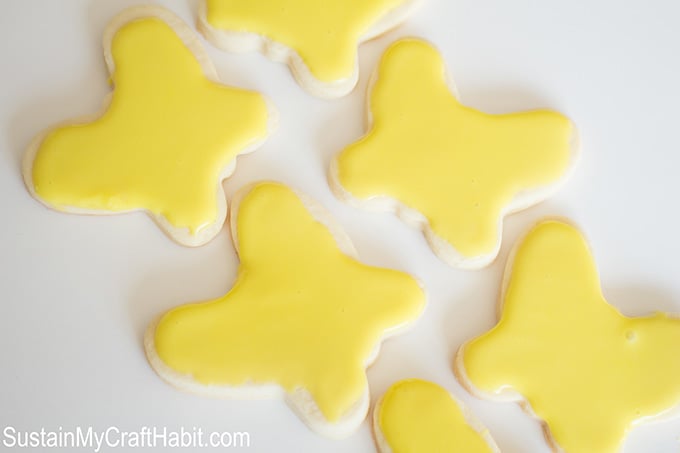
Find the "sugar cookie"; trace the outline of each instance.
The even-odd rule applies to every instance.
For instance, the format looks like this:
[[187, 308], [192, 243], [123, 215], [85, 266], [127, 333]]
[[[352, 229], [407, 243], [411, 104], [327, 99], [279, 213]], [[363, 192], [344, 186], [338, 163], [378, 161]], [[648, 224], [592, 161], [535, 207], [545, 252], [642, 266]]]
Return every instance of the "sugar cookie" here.
[[371, 209], [395, 212], [403, 221], [422, 230], [435, 253], [448, 264], [465, 268], [480, 268], [492, 262], [500, 248], [503, 216], [524, 209], [548, 197], [568, 176], [577, 158], [576, 133], [571, 121], [556, 112], [543, 110], [497, 115], [486, 114], [465, 106], [458, 101], [446, 76], [442, 57], [434, 47], [419, 39], [404, 39], [395, 43], [386, 51], [374, 75], [368, 97], [370, 130], [363, 138], [343, 150], [332, 163], [329, 176], [331, 186], [338, 197], [354, 205]]
[[275, 110], [261, 94], [219, 84], [216, 71], [195, 34], [174, 14], [160, 7], [144, 6], [125, 10], [110, 23], [104, 35], [104, 52], [114, 89], [99, 114], [58, 125], [40, 134], [30, 145], [25, 155], [23, 166], [24, 180], [31, 194], [47, 206], [63, 212], [93, 214], [107, 214], [145, 210], [169, 236], [183, 245], [196, 246], [207, 242], [220, 231], [226, 216], [226, 203], [221, 181], [234, 172], [236, 155], [252, 151], [262, 143], [276, 124]]
[[664, 417], [680, 407], [680, 320], [663, 313], [631, 318], [623, 315], [603, 298], [595, 264], [585, 240], [574, 226], [558, 221], [544, 221], [533, 228], [517, 246], [508, 262], [503, 286], [499, 322], [493, 329], [461, 346], [455, 362], [456, 374], [462, 383], [475, 394], [493, 400], [520, 400], [544, 425], [544, 431], [554, 450], [575, 453], [609, 453], [618, 451], [627, 432], [633, 425]]
[[231, 52], [259, 51], [274, 61], [287, 63], [298, 83], [312, 95], [324, 98], [336, 98], [348, 94], [356, 85], [358, 78], [357, 48], [360, 43], [377, 37], [403, 22], [421, 0], [331, 0], [322, 2], [317, 0], [271, 0], [264, 2], [237, 0], [204, 0], [199, 11], [198, 28], [208, 40], [218, 47]]
[[433, 383], [417, 379], [408, 379], [392, 385], [377, 404], [373, 414], [373, 429], [379, 453], [455, 452], [474, 453], [486, 453], [499, 452], [498, 448], [488, 432], [451, 394], [441, 387]]
[[213, 301], [184, 305], [171, 310], [150, 326], [145, 337], [145, 349], [151, 365], [163, 379], [179, 389], [215, 397], [238, 398], [284, 397], [290, 405], [313, 430], [330, 437], [348, 436], [366, 417], [369, 400], [365, 369], [376, 357], [381, 339], [396, 333], [418, 317], [424, 306], [424, 293], [417, 281], [405, 273], [365, 265], [356, 260], [350, 240], [318, 205], [281, 184], [264, 182], [241, 191], [231, 205], [231, 229], [241, 262], [236, 283], [226, 295]]

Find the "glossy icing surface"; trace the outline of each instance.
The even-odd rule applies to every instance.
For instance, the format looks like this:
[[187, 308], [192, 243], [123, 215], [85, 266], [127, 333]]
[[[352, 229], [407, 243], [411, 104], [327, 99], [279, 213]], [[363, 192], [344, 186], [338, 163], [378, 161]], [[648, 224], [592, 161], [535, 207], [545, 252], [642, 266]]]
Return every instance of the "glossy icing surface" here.
[[520, 193], [554, 184], [564, 176], [570, 166], [573, 126], [569, 120], [556, 112], [544, 110], [498, 115], [486, 114], [462, 105], [451, 92], [446, 79], [444, 63], [439, 52], [425, 41], [406, 39], [393, 44], [382, 57], [372, 91], [369, 95], [373, 124], [366, 136], [343, 151], [337, 159], [339, 183], [353, 196], [360, 199], [387, 196], [423, 214], [435, 234], [449, 243], [464, 257], [474, 257], [493, 253], [499, 240], [499, 227], [503, 211]]
[[535, 227], [517, 248], [505, 294], [500, 321], [492, 330], [466, 344], [462, 350], [464, 370], [470, 383], [486, 395], [498, 395], [511, 389], [526, 399], [537, 416], [546, 423], [553, 438], [566, 452], [617, 452], [627, 430], [637, 421], [659, 414], [680, 404], [680, 320], [661, 313], [635, 318], [625, 317], [605, 301], [601, 292], [597, 270], [585, 240], [575, 227], [556, 221], [546, 221]]
[[273, 183], [259, 183], [240, 202], [236, 224], [237, 240], [241, 262], [237, 280], [231, 290], [224, 296], [212, 301], [181, 306], [165, 314], [155, 330], [155, 348], [160, 359], [177, 372], [191, 376], [201, 384], [231, 386], [277, 384], [289, 393], [302, 387], [308, 391], [327, 420], [336, 422], [361, 398], [368, 388], [364, 369], [374, 349], [387, 332], [416, 319], [424, 306], [424, 294], [415, 279], [401, 272], [364, 265], [340, 251], [334, 237], [325, 226], [312, 216], [303, 202], [288, 187]]
[[379, 407], [378, 424], [383, 437], [393, 453], [442, 452], [455, 452], [476, 453], [493, 452], [486, 440], [468, 422], [458, 404], [445, 389], [433, 383], [417, 379], [409, 379], [395, 384], [386, 392]]
[[174, 227], [187, 228], [193, 233], [216, 221], [218, 186], [223, 169], [234, 160], [238, 153], [266, 137], [268, 112], [264, 98], [259, 94], [214, 83], [206, 77], [199, 62], [170, 26], [155, 17], [132, 21], [122, 26], [112, 39], [111, 50], [115, 65], [112, 80], [115, 87], [109, 106], [100, 118], [88, 123], [60, 127], [49, 132], [39, 146], [33, 165], [32, 180], [36, 194], [49, 204], [61, 209], [71, 207], [89, 210], [118, 212], [143, 209], [164, 217]]
[[207, 0], [207, 21], [217, 29], [258, 34], [291, 48], [300, 56], [316, 79], [327, 82], [345, 79], [351, 76], [356, 66], [357, 47], [361, 39], [377, 21], [391, 10], [405, 3], [406, 0], [272, 0], [265, 1], [232, 0]]

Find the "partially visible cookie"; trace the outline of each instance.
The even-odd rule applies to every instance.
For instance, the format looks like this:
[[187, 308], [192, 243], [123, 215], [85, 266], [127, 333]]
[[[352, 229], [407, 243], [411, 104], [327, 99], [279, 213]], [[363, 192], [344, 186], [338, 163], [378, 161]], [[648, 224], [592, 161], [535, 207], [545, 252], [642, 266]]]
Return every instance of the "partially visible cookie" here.
[[444, 62], [438, 51], [428, 43], [418, 39], [403, 39], [393, 44], [384, 54], [369, 86], [368, 103], [369, 130], [363, 138], [345, 148], [332, 163], [330, 170], [330, 186], [339, 198], [356, 206], [377, 210], [394, 212], [405, 222], [422, 230], [434, 252], [449, 265], [467, 268], [482, 268], [494, 260], [501, 245], [503, 216], [524, 209], [548, 197], [567, 179], [577, 159], [578, 147], [576, 131], [569, 119], [554, 111], [540, 110], [499, 115], [486, 114], [461, 104], [457, 98], [451, 81], [447, 79]]
[[114, 88], [100, 114], [68, 121], [41, 133], [30, 145], [24, 157], [23, 172], [25, 183], [32, 195], [47, 206], [63, 212], [87, 214], [110, 214], [140, 210], [146, 211], [171, 238], [184, 245], [195, 246], [205, 244], [221, 230], [226, 216], [226, 203], [221, 181], [234, 171], [237, 155], [255, 150], [276, 126], [276, 113], [268, 100], [259, 93], [230, 87], [220, 83], [216, 71], [194, 32], [170, 11], [154, 6], [142, 6], [125, 10], [111, 21], [104, 35], [104, 52]]
[[469, 412], [445, 389], [433, 383], [417, 379], [410, 379], [394, 383], [376, 405], [373, 417], [373, 429], [379, 453], [461, 452], [466, 453], [487, 453], [500, 452], [486, 428], [473, 418]]
[[613, 453], [619, 451], [627, 432], [635, 425], [667, 417], [680, 409], [680, 319], [661, 312], [642, 317], [626, 317], [603, 298], [595, 262], [585, 240], [576, 228], [564, 222], [551, 220], [539, 223], [519, 242], [508, 262], [502, 291], [499, 322], [493, 329], [463, 345], [458, 352], [455, 364], [455, 373], [463, 385], [478, 396], [497, 401], [517, 400], [544, 424], [544, 432], [554, 450], [575, 453]]
[[379, 36], [404, 21], [421, 0], [276, 0], [260, 1], [238, 0], [203, 0], [199, 13], [198, 28], [208, 40], [218, 47], [231, 52], [259, 51], [272, 60], [287, 63], [299, 84], [312, 95], [324, 98], [336, 98], [348, 94], [358, 82], [357, 46], [363, 42]]
[[179, 389], [214, 397], [237, 398], [285, 397], [286, 401], [313, 430], [328, 437], [345, 437], [354, 431], [366, 416], [369, 402], [368, 385], [364, 369], [376, 358], [381, 341], [405, 328], [418, 317], [425, 305], [424, 293], [417, 281], [403, 272], [365, 265], [357, 261], [351, 242], [325, 210], [309, 199], [278, 183], [263, 182], [242, 190], [231, 204], [232, 235], [241, 260], [236, 283], [226, 295], [212, 301], [183, 305], [169, 311], [149, 327], [145, 339], [145, 350], [151, 365], [162, 378]]

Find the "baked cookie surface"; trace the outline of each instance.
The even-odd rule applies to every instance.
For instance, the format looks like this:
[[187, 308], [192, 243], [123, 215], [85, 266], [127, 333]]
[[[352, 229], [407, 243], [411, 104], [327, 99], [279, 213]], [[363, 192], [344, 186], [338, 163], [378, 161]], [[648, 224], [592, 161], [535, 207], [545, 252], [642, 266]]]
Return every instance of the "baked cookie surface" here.
[[230, 51], [260, 51], [273, 60], [287, 63], [300, 85], [316, 97], [333, 98], [345, 95], [353, 89], [358, 79], [357, 48], [361, 42], [374, 38], [404, 21], [420, 0], [273, 0], [265, 1], [237, 0], [206, 0], [202, 5], [199, 15], [199, 28], [206, 38], [218, 47]]
[[598, 452], [605, 453], [618, 451], [627, 432], [633, 425], [664, 417], [680, 405], [680, 319], [661, 313], [640, 317], [627, 317], [606, 302], [602, 294], [595, 264], [585, 240], [575, 227], [558, 221], [544, 221], [533, 228], [518, 245], [507, 267], [499, 322], [493, 329], [462, 346], [457, 355], [455, 370], [462, 383], [475, 394], [493, 400], [524, 400], [532, 413], [544, 423], [545, 433], [555, 450], [576, 453]]
[[345, 148], [331, 164], [329, 183], [338, 197], [359, 207], [396, 212], [406, 222], [423, 230], [430, 245], [437, 255], [450, 265], [468, 268], [481, 268], [496, 258], [501, 243], [503, 215], [523, 209], [548, 197], [569, 175], [577, 156], [576, 132], [571, 122], [559, 113], [543, 110], [497, 115], [487, 114], [465, 106], [459, 102], [447, 77], [441, 55], [428, 43], [415, 39], [404, 39], [393, 44], [384, 54], [374, 75], [368, 96], [370, 130], [363, 138]]
[[75, 119], [46, 131], [36, 138], [25, 155], [24, 178], [29, 191], [44, 204], [59, 211], [94, 214], [102, 214], [144, 210], [176, 241], [185, 245], [200, 245], [212, 239], [222, 227], [227, 212], [221, 181], [233, 172], [237, 154], [254, 150], [267, 136], [274, 127], [273, 109], [261, 94], [221, 84], [196, 35], [178, 17], [161, 7], [138, 7], [126, 10], [111, 22], [104, 36], [105, 55], [114, 88], [102, 113], [94, 117]]
[[478, 422], [443, 388], [436, 384], [418, 379], [408, 379], [393, 384], [378, 402], [374, 411], [373, 426], [378, 450], [382, 453], [456, 452], [475, 453], [491, 453], [500, 451], [486, 429]]
[[368, 386], [364, 369], [375, 359], [382, 339], [399, 331], [417, 318], [424, 307], [424, 293], [416, 280], [402, 272], [365, 265], [356, 260], [351, 242], [329, 219], [325, 211], [308, 199], [302, 199], [291, 189], [276, 183], [259, 183], [240, 193], [232, 204], [232, 231], [241, 262], [236, 283], [226, 295], [213, 301], [184, 305], [169, 311], [147, 330], [145, 346], [150, 363], [163, 379], [180, 389], [217, 397], [254, 398], [282, 396], [313, 430], [331, 437], [343, 437], [352, 432], [365, 418], [368, 408]]

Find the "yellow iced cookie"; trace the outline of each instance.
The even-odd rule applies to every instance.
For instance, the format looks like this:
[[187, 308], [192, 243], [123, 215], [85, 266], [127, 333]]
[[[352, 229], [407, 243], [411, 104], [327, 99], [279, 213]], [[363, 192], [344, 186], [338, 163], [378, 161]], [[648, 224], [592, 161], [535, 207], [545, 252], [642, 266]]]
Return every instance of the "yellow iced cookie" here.
[[506, 270], [500, 320], [492, 330], [464, 345], [459, 351], [456, 361], [456, 374], [473, 393], [495, 400], [525, 400], [534, 415], [544, 422], [546, 435], [553, 447], [571, 453], [609, 453], [618, 451], [627, 431], [634, 425], [663, 417], [680, 403], [680, 320], [663, 313], [634, 318], [622, 315], [603, 298], [594, 261], [585, 240], [574, 226], [557, 221], [544, 221], [532, 229], [516, 248]]
[[105, 55], [114, 88], [102, 113], [92, 117], [75, 119], [44, 132], [33, 141], [24, 159], [24, 179], [32, 195], [51, 208], [65, 212], [103, 214], [145, 210], [176, 241], [185, 245], [200, 245], [212, 239], [222, 227], [227, 212], [221, 181], [234, 171], [236, 155], [254, 150], [267, 136], [274, 125], [272, 110], [263, 95], [219, 84], [215, 70], [196, 36], [182, 21], [167, 10], [148, 6], [125, 10], [111, 22], [104, 36]]
[[369, 398], [365, 369], [376, 357], [381, 340], [403, 328], [418, 317], [424, 306], [424, 293], [415, 279], [401, 272], [364, 265], [356, 260], [351, 242], [318, 205], [278, 183], [260, 183], [238, 194], [231, 207], [232, 234], [241, 260], [236, 283], [225, 296], [212, 301], [181, 306], [170, 311], [148, 328], [145, 345], [150, 363], [163, 379], [180, 389], [218, 397], [268, 397], [284, 394], [287, 401], [313, 430], [331, 437], [342, 437], [351, 433], [367, 415]]
[[435, 253], [448, 264], [468, 268], [484, 267], [494, 259], [500, 247], [503, 215], [525, 208], [546, 198], [565, 180], [575, 162], [576, 152], [576, 132], [571, 122], [559, 113], [543, 110], [497, 115], [486, 114], [463, 105], [458, 101], [446, 77], [444, 63], [439, 52], [425, 41], [406, 39], [395, 43], [386, 51], [374, 75], [369, 97], [370, 130], [363, 138], [343, 150], [333, 163], [330, 172], [330, 183], [338, 197], [358, 206], [395, 212], [407, 223], [421, 228]]
[[204, 0], [199, 11], [199, 30], [216, 46], [231, 52], [260, 51], [273, 60], [287, 63], [299, 84], [313, 95], [325, 98], [334, 98], [346, 95], [354, 88], [358, 79], [357, 47], [361, 42], [369, 40], [402, 23], [421, 0], [275, 0], [262, 1], [242, 0]]
[[378, 402], [374, 411], [373, 427], [379, 452], [384, 453], [456, 452], [469, 453], [490, 453], [500, 451], [486, 429], [478, 422], [443, 388], [433, 383], [417, 379], [409, 379], [394, 384]]

